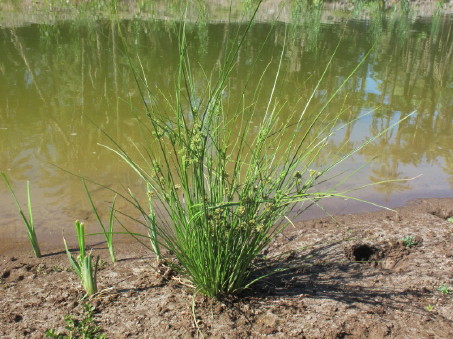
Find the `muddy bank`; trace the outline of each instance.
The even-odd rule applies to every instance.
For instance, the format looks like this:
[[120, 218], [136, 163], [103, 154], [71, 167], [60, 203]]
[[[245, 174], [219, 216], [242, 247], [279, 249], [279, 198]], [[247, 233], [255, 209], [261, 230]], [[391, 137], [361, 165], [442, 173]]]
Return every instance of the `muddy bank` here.
[[[156, 271], [153, 256], [137, 244], [123, 244], [118, 247], [118, 263], [109, 263], [107, 249], [101, 243], [92, 250], [103, 258], [102, 269], [99, 273], [99, 285], [102, 292], [89, 302], [95, 306], [94, 320], [109, 338], [193, 337], [238, 338], [252, 337], [343, 338], [347, 337], [400, 338], [451, 338], [453, 334], [453, 294], [442, 293], [438, 287], [453, 285], [453, 224], [446, 219], [453, 217], [453, 199], [418, 199], [395, 212], [379, 212], [306, 221], [287, 228], [265, 252], [257, 263], [263, 273], [276, 268], [287, 270], [261, 281], [238, 297], [216, 301], [193, 295], [190, 285], [184, 278], [162, 274]], [[63, 317], [68, 314], [76, 316], [82, 312], [82, 291], [74, 274], [67, 269], [68, 263], [64, 252], [53, 252], [40, 259], [32, 258], [29, 249], [20, 248], [0, 257], [0, 338], [42, 338], [46, 329], [64, 330]], [[415, 243], [409, 246], [401, 240], [411, 235]]]

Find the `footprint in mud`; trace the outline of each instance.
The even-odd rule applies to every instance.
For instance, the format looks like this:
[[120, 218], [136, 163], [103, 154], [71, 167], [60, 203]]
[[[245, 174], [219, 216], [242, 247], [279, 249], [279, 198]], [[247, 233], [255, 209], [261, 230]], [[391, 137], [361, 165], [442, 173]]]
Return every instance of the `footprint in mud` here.
[[8, 322], [13, 323], [17, 323], [23, 320], [23, 316], [19, 314], [11, 313], [6, 316], [7, 323]]
[[[411, 250], [415, 247], [409, 248], [400, 241], [394, 241], [390, 242], [374, 244], [360, 243], [353, 244], [345, 249], [345, 254], [348, 259], [353, 262], [370, 263], [377, 267], [387, 270], [400, 271], [408, 269], [410, 266], [407, 256], [411, 253]], [[423, 241], [421, 237], [416, 237], [418, 245]]]
[[11, 274], [10, 270], [7, 270], [3, 272], [1, 278], [3, 279], [7, 279], [10, 275]]
[[439, 206], [439, 208], [429, 211], [430, 214], [442, 219], [447, 220], [448, 220], [451, 218], [453, 218], [453, 211], [452, 209], [444, 208], [440, 208]]
[[32, 273], [33, 266], [25, 264], [19, 264], [11, 268], [7, 268], [1, 273], [0, 280], [4, 282], [16, 282], [24, 280], [26, 276], [32, 274], [33, 272]]

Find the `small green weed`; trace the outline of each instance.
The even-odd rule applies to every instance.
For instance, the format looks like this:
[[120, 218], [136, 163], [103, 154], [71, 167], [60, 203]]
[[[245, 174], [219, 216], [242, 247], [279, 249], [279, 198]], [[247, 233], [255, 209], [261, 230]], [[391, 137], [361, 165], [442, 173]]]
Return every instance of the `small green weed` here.
[[30, 186], [27, 180], [27, 197], [28, 219], [21, 207], [14, 192], [10, 183], [5, 173], [1, 172], [0, 174], [3, 178], [15, 202], [24, 223], [27, 229], [28, 237], [34, 253], [37, 258], [41, 257], [41, 254], [36, 234], [33, 219], [31, 201], [30, 190]]
[[107, 268], [108, 265], [106, 261], [101, 258], [100, 260], [99, 258], [98, 267], [98, 271], [105, 270], [103, 269]]
[[430, 304], [426, 306], [425, 309], [429, 312], [431, 312], [434, 308], [434, 306]]
[[93, 266], [91, 254], [85, 255], [85, 237], [84, 224], [77, 221], [75, 223], [79, 247], [79, 254], [75, 260], [70, 253], [66, 242], [64, 238], [63, 239], [66, 252], [71, 265], [71, 267], [76, 274], [80, 278], [82, 285], [86, 292], [87, 296], [90, 296], [97, 293], [97, 274], [99, 259], [99, 255], [96, 260]]
[[448, 222], [453, 223], [453, 217], [451, 217], [447, 219]]
[[418, 245], [418, 243], [413, 235], [409, 235], [411, 236], [406, 236], [402, 239], [403, 243], [404, 246], [410, 248], [414, 246]]
[[65, 329], [65, 333], [58, 332], [54, 329], [50, 329], [45, 332], [46, 336], [51, 338], [66, 339], [78, 338], [93, 339], [101, 339], [106, 338], [99, 326], [95, 322], [93, 316], [95, 309], [93, 305], [87, 304], [83, 304], [84, 311], [83, 318], [79, 320], [72, 315], [67, 315], [64, 319], [66, 324]]
[[47, 266], [44, 264], [40, 264], [36, 266], [36, 273], [39, 274], [46, 274], [47, 272]]
[[66, 271], [66, 272], [70, 271], [70, 268], [57, 265], [55, 265], [50, 268], [50, 270], [53, 272], [62, 272]]
[[442, 293], [443, 294], [453, 294], [453, 290], [451, 286], [447, 286], [446, 284], [442, 284], [441, 286], [436, 289], [438, 291]]

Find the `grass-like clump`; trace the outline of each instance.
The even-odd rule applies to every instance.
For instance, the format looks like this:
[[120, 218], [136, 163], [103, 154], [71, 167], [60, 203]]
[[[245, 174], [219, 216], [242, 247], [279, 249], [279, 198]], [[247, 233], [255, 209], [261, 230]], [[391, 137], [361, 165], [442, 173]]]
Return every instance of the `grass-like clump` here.
[[79, 278], [85, 291], [87, 296], [90, 296], [97, 293], [97, 272], [99, 260], [97, 256], [94, 262], [91, 253], [87, 254], [85, 248], [85, 231], [84, 224], [78, 221], [75, 221], [75, 225], [77, 236], [78, 243], [79, 247], [79, 254], [75, 259], [71, 254], [69, 250], [65, 239], [63, 238], [65, 249], [72, 269], [76, 274]]
[[409, 235], [404, 237], [403, 237], [402, 241], [404, 246], [406, 247], [411, 248], [418, 245], [418, 242], [413, 235]]
[[33, 251], [35, 256], [38, 258], [41, 257], [41, 253], [40, 249], [35, 230], [35, 226], [33, 218], [32, 209], [30, 190], [30, 185], [28, 180], [27, 183], [27, 205], [28, 217], [22, 209], [15, 194], [9, 181], [5, 173], [0, 173], [3, 178], [15, 202], [17, 207], [18, 207], [19, 213], [27, 230], [27, 235]]
[[94, 319], [95, 307], [87, 303], [86, 302], [83, 306], [84, 311], [81, 317], [76, 317], [72, 315], [67, 315], [63, 318], [66, 324], [65, 331], [58, 331], [54, 329], [50, 329], [45, 332], [46, 337], [50, 338], [65, 339], [79, 338], [86, 339], [104, 339], [105, 337], [102, 330], [96, 323]]
[[[186, 28], [184, 23], [180, 24], [178, 69], [174, 97], [168, 97], [150, 87], [145, 72], [131, 65], [141, 92], [145, 114], [138, 118], [138, 127], [144, 139], [136, 147], [136, 153], [127, 150], [107, 134], [113, 146], [104, 146], [117, 153], [141, 178], [147, 191], [148, 203], [144, 204], [129, 190], [129, 195], [123, 195], [142, 215], [154, 252], [162, 257], [160, 247], [166, 248], [175, 260], [166, 260], [175, 270], [189, 279], [199, 293], [214, 297], [240, 292], [261, 277], [253, 277], [253, 262], [258, 255], [287, 224], [288, 216], [300, 213], [307, 207], [326, 197], [345, 197], [345, 192], [338, 191], [336, 186], [321, 191], [317, 186], [329, 179], [328, 174], [341, 162], [378, 137], [373, 137], [346, 154], [323, 154], [330, 137], [339, 129], [349, 124], [337, 128], [340, 111], [332, 114], [326, 109], [352, 74], [329, 96], [316, 114], [307, 114], [308, 108], [323, 78], [325, 71], [302, 111], [295, 111], [284, 117], [280, 114], [284, 104], [277, 101], [275, 93], [279, 80], [280, 66], [274, 78], [270, 91], [263, 105], [260, 80], [255, 92], [245, 91], [241, 101], [232, 103], [224, 95], [228, 90], [229, 78], [253, 20], [252, 18], [247, 27], [236, 35], [217, 73], [207, 80], [203, 90], [193, 76], [191, 61], [187, 53]], [[331, 161], [321, 165], [320, 154]], [[150, 96], [156, 104], [148, 104]], [[279, 61], [280, 65], [284, 54], [283, 50]]]
[[452, 287], [445, 284], [443, 284], [435, 290], [437, 290], [437, 291], [441, 292], [441, 293], [446, 295], [447, 294], [451, 294], [453, 293], [453, 289]]

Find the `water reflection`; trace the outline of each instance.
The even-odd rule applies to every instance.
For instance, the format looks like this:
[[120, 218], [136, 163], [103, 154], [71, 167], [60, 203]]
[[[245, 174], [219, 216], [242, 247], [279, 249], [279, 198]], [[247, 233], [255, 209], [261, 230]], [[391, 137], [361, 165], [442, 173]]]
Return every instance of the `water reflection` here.
[[[277, 93], [286, 108], [281, 115], [303, 110], [306, 102], [339, 42], [340, 46], [308, 112], [317, 112], [341, 83], [345, 80], [371, 48], [371, 54], [329, 106], [326, 114], [341, 109], [340, 123], [350, 122], [368, 110], [373, 113], [348, 125], [333, 138], [328, 152], [318, 160], [320, 165], [332, 155], [350, 152], [368, 137], [382, 132], [396, 121], [416, 110], [414, 115], [365, 148], [342, 167], [349, 170], [370, 162], [370, 166], [358, 174], [350, 185], [357, 185], [425, 174], [418, 180], [382, 185], [361, 193], [361, 197], [397, 205], [405, 199], [416, 196], [450, 196], [453, 188], [453, 119], [452, 100], [453, 78], [453, 19], [438, 13], [431, 19], [414, 19], [410, 11], [402, 9], [404, 20], [380, 16], [370, 21], [351, 20], [333, 24], [322, 24], [322, 7], [295, 1], [290, 23], [256, 24], [238, 58], [238, 62], [225, 93], [225, 100], [232, 104], [240, 101], [244, 87], [246, 96], [253, 93], [257, 78], [265, 70], [257, 105], [260, 110], [260, 99], [270, 93], [285, 34], [287, 38], [284, 71]], [[0, 30], [0, 170], [7, 171], [13, 182], [20, 183], [30, 179], [37, 197], [36, 218], [47, 218], [46, 228], [53, 230], [71, 225], [73, 220], [90, 213], [79, 180], [63, 173], [49, 163], [92, 178], [101, 183], [137, 187], [137, 178], [110, 152], [97, 145], [106, 141], [99, 128], [103, 129], [127, 148], [139, 137], [134, 114], [140, 111], [142, 106], [136, 84], [115, 21], [101, 20], [88, 25], [77, 22], [67, 22], [56, 25], [34, 25]], [[177, 59], [177, 23], [170, 21], [144, 21], [135, 19], [121, 21], [121, 30], [125, 35], [130, 54], [138, 56], [155, 95], [146, 101], [164, 114], [171, 102]], [[201, 99], [207, 76], [222, 63], [231, 37], [241, 28], [240, 24], [208, 23], [202, 20], [189, 26], [189, 52], [192, 57], [194, 77], [200, 88], [197, 99]], [[1, 228], [15, 219], [10, 198], [2, 188], [0, 195]], [[99, 191], [97, 196], [105, 200], [112, 199], [107, 192]], [[163, 96], [170, 98], [170, 103], [163, 101]]]

